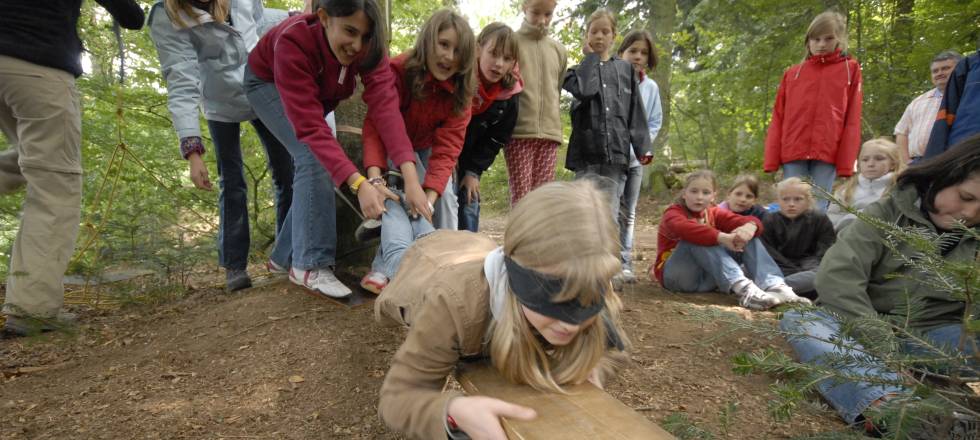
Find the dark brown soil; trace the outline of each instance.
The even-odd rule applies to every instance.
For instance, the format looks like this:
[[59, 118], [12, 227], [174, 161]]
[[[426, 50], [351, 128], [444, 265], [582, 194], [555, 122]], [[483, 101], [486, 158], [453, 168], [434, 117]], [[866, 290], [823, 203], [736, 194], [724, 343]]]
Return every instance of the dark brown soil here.
[[[198, 438], [202, 439], [329, 438], [385, 439], [402, 437], [386, 429], [376, 413], [377, 393], [391, 357], [402, 340], [404, 330], [380, 327], [374, 323], [371, 304], [350, 308], [309, 296], [286, 281], [277, 281], [235, 295], [212, 289], [199, 290], [183, 299], [155, 306], [127, 307], [118, 311], [84, 314], [79, 332], [0, 342], [0, 439], [90, 438]], [[691, 312], [697, 308], [721, 308], [741, 312], [732, 298], [721, 295], [671, 295], [644, 279], [624, 291], [625, 322], [635, 347], [631, 365], [607, 388], [610, 393], [657, 422], [678, 411], [718, 438], [787, 438], [808, 433], [844, 428], [833, 413], [817, 407], [802, 409], [789, 423], [773, 423], [767, 412], [768, 388], [774, 380], [764, 376], [736, 376], [730, 368], [733, 354], [771, 345], [786, 351], [787, 344], [730, 332], [717, 323], [692, 321]], [[646, 269], [655, 253], [657, 208], [651, 201], [644, 201], [637, 230], [637, 270]], [[503, 220], [491, 218], [483, 224], [499, 240]], [[775, 323], [773, 313], [744, 313], [745, 318]], [[727, 418], [720, 415], [731, 404], [737, 409]]]

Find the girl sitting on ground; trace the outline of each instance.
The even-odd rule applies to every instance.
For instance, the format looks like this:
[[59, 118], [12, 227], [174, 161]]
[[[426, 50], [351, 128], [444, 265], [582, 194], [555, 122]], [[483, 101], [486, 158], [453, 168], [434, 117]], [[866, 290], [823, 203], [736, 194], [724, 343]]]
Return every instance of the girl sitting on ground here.
[[[912, 390], [893, 385], [900, 382], [900, 375], [875, 359], [848, 337], [840, 340], [842, 324], [853, 319], [876, 316], [921, 335], [922, 339], [937, 347], [963, 347], [966, 362], [975, 362], [976, 334], [963, 330], [966, 303], [946, 290], [936, 288], [936, 280], [906, 262], [920, 253], [909, 243], [888, 243], [884, 232], [860, 219], [842, 231], [840, 238], [826, 253], [816, 277], [819, 309], [811, 312], [786, 312], [780, 327], [794, 336], [788, 339], [801, 362], [813, 363], [838, 370], [847, 381], [834, 377], [817, 384], [817, 389], [847, 423], [861, 423], [868, 408], [901, 396], [911, 396]], [[891, 195], [869, 205], [863, 213], [903, 229], [924, 229], [940, 235], [938, 254], [947, 261], [970, 263], [975, 261], [980, 243], [971, 235], [956, 227], [957, 222], [980, 233], [980, 136], [974, 136], [941, 155], [914, 165], [901, 174]], [[872, 365], [841, 366], [840, 358], [847, 355], [865, 358]], [[907, 352], [923, 348], [906, 342], [897, 344], [898, 349]], [[969, 341], [959, 341], [962, 336], [968, 336]], [[915, 313], [907, 313], [914, 304]], [[864, 324], [868, 332], [875, 330]]]
[[[891, 141], [883, 138], [877, 138], [865, 142], [862, 146], [858, 161], [858, 175], [850, 177], [835, 193], [835, 197], [844, 204], [860, 211], [881, 198], [895, 185], [896, 179], [902, 168], [902, 163], [897, 145]], [[839, 205], [835, 203], [828, 209], [827, 213], [838, 232], [857, 217], [853, 214], [849, 213]]]
[[812, 299], [816, 298], [814, 283], [817, 268], [825, 253], [836, 240], [836, 235], [832, 225], [826, 214], [814, 209], [810, 185], [795, 176], [782, 181], [776, 186], [779, 211], [768, 215], [763, 221], [764, 229], [762, 240], [769, 254], [777, 264], [783, 273], [785, 282], [799, 295]]
[[743, 216], [753, 216], [763, 222], [768, 213], [765, 208], [757, 203], [758, 199], [760, 185], [757, 176], [750, 174], [744, 174], [738, 176], [735, 180], [725, 200], [718, 207]]
[[714, 174], [706, 169], [689, 174], [686, 179], [682, 194], [677, 202], [666, 209], [659, 226], [657, 260], [650, 270], [650, 276], [660, 282], [664, 288], [676, 292], [704, 292], [717, 291], [734, 293], [742, 307], [758, 310], [765, 310], [781, 303], [810, 301], [800, 297], [786, 284], [778, 267], [757, 238], [762, 232], [762, 223], [755, 217], [738, 215], [713, 205], [717, 187]]
[[[415, 239], [434, 230], [433, 222], [452, 216], [451, 229], [456, 229], [456, 202], [436, 204], [441, 200], [453, 196], [452, 174], [463, 146], [467, 126], [470, 120], [473, 94], [477, 89], [474, 69], [476, 46], [472, 31], [465, 19], [448, 8], [434, 12], [418, 35], [414, 48], [391, 60], [402, 116], [417, 159], [418, 179], [422, 184], [430, 206], [437, 206], [431, 217], [420, 216], [408, 206], [393, 200], [387, 200], [382, 218], [381, 241], [370, 272], [361, 281], [361, 287], [378, 294], [397, 271], [403, 254]], [[369, 179], [380, 179], [383, 170], [391, 164], [380, 135], [388, 129], [365, 119], [363, 134], [364, 161]]]
[[440, 231], [421, 239], [406, 253], [401, 270], [376, 301], [376, 315], [410, 327], [406, 339], [395, 355], [380, 392], [379, 413], [389, 427], [411, 438], [436, 439], [466, 434], [471, 438], [505, 438], [499, 417], [526, 420], [536, 417], [533, 410], [488, 397], [441, 392], [446, 380], [463, 358], [486, 358], [505, 379], [540, 390], [562, 393], [565, 386], [588, 381], [601, 388], [604, 379], [626, 355], [629, 345], [619, 323], [621, 304], [610, 282], [620, 270], [617, 228], [611, 216], [601, 214], [609, 203], [592, 181], [550, 182], [527, 194], [509, 214], [502, 248], [486, 237], [466, 231]]

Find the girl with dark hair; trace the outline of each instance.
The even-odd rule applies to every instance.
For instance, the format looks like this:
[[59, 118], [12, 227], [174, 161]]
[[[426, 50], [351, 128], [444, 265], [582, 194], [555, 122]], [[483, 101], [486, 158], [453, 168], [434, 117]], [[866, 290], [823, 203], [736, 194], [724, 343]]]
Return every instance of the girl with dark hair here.
[[[382, 217], [381, 240], [371, 271], [361, 280], [361, 287], [378, 294], [398, 270], [403, 253], [414, 240], [434, 229], [456, 229], [457, 206], [453, 192], [452, 174], [463, 145], [467, 125], [470, 121], [473, 95], [477, 88], [475, 82], [475, 39], [469, 25], [463, 17], [448, 8], [434, 12], [418, 34], [414, 48], [392, 60], [391, 67], [398, 92], [398, 100], [411, 142], [419, 162], [418, 175], [426, 194], [428, 204], [436, 207], [433, 216], [419, 215], [396, 200], [385, 201], [386, 212]], [[380, 178], [382, 172], [394, 158], [389, 154], [387, 160], [378, 138], [389, 128], [365, 120], [364, 133], [364, 161], [369, 178]]]
[[268, 32], [251, 53], [245, 75], [246, 95], [252, 107], [269, 129], [286, 147], [294, 163], [293, 201], [276, 241], [268, 266], [274, 272], [289, 272], [290, 280], [315, 292], [333, 297], [347, 297], [352, 291], [336, 279], [332, 271], [336, 250], [335, 185], [347, 184], [356, 195], [365, 218], [377, 218], [383, 213], [385, 197], [395, 197], [377, 180], [369, 183], [347, 156], [323, 117], [353, 93], [358, 75], [364, 86], [363, 99], [367, 105], [367, 121], [386, 128], [379, 138], [394, 163], [398, 164], [405, 178], [405, 197], [409, 206], [428, 216], [429, 206], [416, 176], [415, 159], [398, 106], [398, 93], [388, 64], [384, 21], [375, 0], [318, 0], [314, 14], [291, 17]]
[[[847, 423], [863, 421], [862, 413], [869, 407], [911, 391], [895, 386], [882, 384], [882, 380], [895, 384], [900, 375], [884, 366], [840, 367], [833, 359], [848, 354], [855, 343], [847, 340], [837, 344], [827, 342], [840, 333], [842, 323], [859, 317], [880, 316], [883, 320], [907, 327], [937, 346], [964, 347], [967, 355], [972, 355], [976, 344], [961, 340], [965, 302], [940, 289], [923, 274], [904, 262], [918, 253], [909, 243], [887, 243], [884, 232], [863, 221], [855, 221], [842, 231], [838, 240], [825, 254], [816, 277], [819, 310], [803, 313], [793, 311], [785, 314], [780, 326], [785, 330], [810, 336], [790, 338], [790, 342], [802, 362], [810, 362], [841, 370], [842, 374], [851, 377], [867, 377], [868, 381], [828, 379], [818, 385], [818, 390]], [[938, 252], [948, 261], [969, 262], [975, 261], [980, 244], [975, 238], [957, 227], [957, 223], [977, 231], [980, 224], [980, 136], [975, 136], [942, 154], [911, 167], [901, 174], [891, 194], [865, 208], [865, 214], [905, 229], [915, 228], [928, 230], [941, 236]], [[899, 344], [900, 349], [910, 349], [907, 344]], [[907, 314], [913, 303], [915, 313]]]
[[192, 0], [167, 0], [156, 3], [151, 9], [147, 24], [157, 51], [168, 92], [168, 106], [180, 143], [180, 155], [189, 162], [191, 180], [198, 189], [211, 191], [212, 186], [203, 157], [205, 151], [199, 120], [199, 107], [203, 109], [213, 144], [219, 178], [219, 218], [218, 251], [219, 264], [226, 269], [226, 290], [233, 291], [251, 286], [251, 280], [246, 270], [250, 245], [247, 191], [241, 145], [241, 122], [250, 121], [266, 151], [275, 189], [277, 230], [282, 225], [292, 200], [293, 165], [285, 148], [256, 116], [248, 104], [242, 86], [242, 77], [248, 53], [257, 43], [262, 32], [287, 16], [285, 11], [263, 8], [262, 2], [253, 0], [214, 0], [207, 2]]

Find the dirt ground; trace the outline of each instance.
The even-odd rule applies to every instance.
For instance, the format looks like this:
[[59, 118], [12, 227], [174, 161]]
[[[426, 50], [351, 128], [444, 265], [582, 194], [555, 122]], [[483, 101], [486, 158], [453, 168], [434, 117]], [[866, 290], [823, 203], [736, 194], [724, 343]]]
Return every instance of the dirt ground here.
[[[378, 327], [370, 304], [350, 308], [307, 295], [287, 281], [279, 280], [232, 295], [212, 288], [197, 290], [183, 299], [152, 306], [131, 306], [112, 312], [84, 313], [78, 332], [0, 342], [0, 439], [131, 438], [262, 439], [348, 438], [361, 439], [401, 439], [384, 426], [376, 413], [378, 391], [391, 357], [403, 338], [403, 329]], [[625, 324], [634, 344], [632, 362], [608, 388], [608, 392], [657, 423], [677, 412], [719, 438], [750, 439], [789, 438], [815, 432], [844, 429], [834, 414], [818, 403], [803, 409], [789, 422], [775, 424], [767, 413], [768, 389], [774, 379], [763, 376], [736, 376], [731, 370], [731, 356], [770, 345], [788, 351], [787, 344], [730, 332], [717, 323], [693, 321], [691, 311], [699, 307], [740, 311], [732, 297], [719, 294], [689, 295], [670, 294], [644, 279], [623, 290]], [[657, 211], [649, 200], [642, 203], [636, 241], [637, 269], [644, 270], [655, 256]], [[491, 235], [499, 240], [504, 220], [497, 218], [484, 221]], [[774, 314], [745, 312], [742, 316], [775, 324]], [[736, 408], [723, 417], [724, 408]]]

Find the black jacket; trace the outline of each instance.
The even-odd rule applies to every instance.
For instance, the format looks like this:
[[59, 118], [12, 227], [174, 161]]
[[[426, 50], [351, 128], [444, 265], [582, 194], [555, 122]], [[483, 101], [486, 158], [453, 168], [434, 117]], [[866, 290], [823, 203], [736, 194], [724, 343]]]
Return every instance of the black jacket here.
[[836, 242], [836, 234], [831, 222], [825, 213], [813, 210], [809, 210], [794, 219], [789, 219], [781, 213], [770, 213], [764, 219], [762, 240], [769, 254], [786, 275], [809, 270], [816, 270], [825, 253]]
[[[0, 54], [20, 59], [31, 63], [63, 70], [77, 77], [82, 73], [80, 55], [84, 48], [77, 32], [77, 22], [79, 18], [82, 0], [4, 0], [0, 17]], [[136, 30], [142, 27], [144, 20], [144, 12], [134, 0], [95, 0], [101, 5], [118, 21], [121, 27]]]
[[501, 148], [509, 142], [517, 121], [520, 94], [516, 94], [505, 100], [494, 101], [486, 111], [472, 117], [467, 127], [463, 148], [458, 160], [460, 178], [467, 173], [471, 173], [479, 177], [491, 166]]
[[575, 98], [571, 107], [572, 132], [570, 137], [565, 168], [575, 171], [587, 165], [606, 164], [629, 166], [630, 158], [629, 149], [633, 148], [637, 157], [641, 158], [651, 152], [651, 144], [645, 114], [638, 89], [638, 81], [632, 65], [614, 56], [605, 62], [600, 62], [597, 54], [588, 54], [580, 65], [569, 68], [564, 77], [563, 88]]

